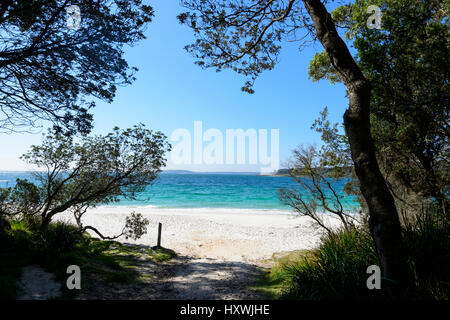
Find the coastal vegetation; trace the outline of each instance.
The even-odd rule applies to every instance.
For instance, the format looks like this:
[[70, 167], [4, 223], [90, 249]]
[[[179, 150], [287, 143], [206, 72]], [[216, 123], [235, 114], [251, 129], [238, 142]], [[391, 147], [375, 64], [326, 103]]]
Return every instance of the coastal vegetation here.
[[[220, 1], [182, 0], [187, 11], [178, 15], [179, 22], [189, 27], [197, 39], [186, 47], [202, 68], [230, 69], [248, 78], [241, 90], [252, 94], [257, 76], [275, 67], [283, 41], [298, 41], [302, 47], [311, 41], [319, 41], [325, 51], [316, 54], [309, 65], [309, 76], [314, 81], [324, 80], [345, 85], [349, 102], [341, 123], [330, 123], [326, 106], [310, 128], [321, 135], [322, 146], [298, 146], [286, 168], [276, 174], [291, 176], [297, 187], [279, 189], [279, 200], [299, 214], [312, 220], [323, 235], [317, 248], [273, 256], [255, 289], [273, 299], [425, 299], [448, 300], [450, 294], [449, 153], [449, 59], [448, 22], [449, 1], [431, 0], [356, 0], [328, 12], [325, 1], [316, 0], [256, 1]], [[131, 245], [113, 241], [119, 237], [136, 240], [146, 234], [149, 220], [139, 213], [130, 212], [120, 233], [112, 235], [84, 222], [91, 209], [123, 200], [133, 200], [156, 180], [165, 165], [171, 146], [162, 132], [149, 130], [142, 123], [128, 129], [115, 128], [106, 135], [92, 135], [93, 119], [89, 112], [97, 100], [112, 102], [118, 86], [132, 84], [137, 69], [129, 66], [124, 57], [123, 47], [145, 39], [144, 30], [153, 17], [153, 9], [138, 0], [78, 1], [83, 7], [83, 28], [76, 31], [67, 28], [65, 16], [66, 1], [24, 1], [6, 0], [0, 6], [0, 132], [34, 131], [46, 121], [53, 125], [44, 136], [42, 144], [33, 146], [21, 157], [26, 163], [37, 168], [32, 180], [18, 179], [13, 187], [0, 188], [0, 298], [14, 299], [19, 295], [18, 281], [24, 266], [37, 265], [55, 274], [57, 280], [65, 281], [69, 264], [81, 266], [83, 274], [116, 283], [132, 283], [143, 279], [139, 267], [164, 263], [176, 255], [166, 248]], [[381, 30], [367, 28], [367, 6], [377, 4], [383, 13]], [[368, 290], [367, 268], [374, 265], [381, 266], [382, 290]], [[343, 201], [349, 195], [356, 198], [360, 207], [358, 215], [346, 211]], [[226, 268], [256, 273], [240, 260], [236, 265], [210, 264]], [[224, 245], [225, 249], [248, 245], [247, 239], [233, 239]], [[232, 229], [217, 217], [217, 221], [208, 221], [208, 226], [217, 230]], [[166, 221], [181, 220], [186, 234], [194, 223], [173, 215]], [[73, 217], [74, 225], [58, 219], [68, 212]], [[329, 216], [337, 216], [340, 226], [328, 225]], [[64, 288], [62, 298], [74, 298], [74, 292]], [[285, 223], [285, 229], [295, 236], [301, 233]], [[216, 238], [203, 246], [214, 249], [218, 242]], [[204, 272], [210, 262], [198, 259]], [[247, 225], [237, 230], [251, 234]], [[261, 225], [271, 223], [259, 216]], [[346, 181], [342, 189], [335, 181]], [[186, 269], [193, 274], [198, 271], [191, 267]]]
[[54, 0], [50, 1], [44, 0], [28, 1], [6, 0], [0, 4], [0, 31], [2, 35], [0, 46], [0, 131], [8, 132], [32, 131], [49, 121], [61, 129], [87, 134], [92, 128], [92, 116], [89, 112], [95, 105], [94, 98], [111, 103], [115, 96], [117, 87], [130, 84], [134, 81], [135, 67], [130, 67], [124, 57], [124, 46], [133, 45], [145, 38], [144, 31], [153, 16], [153, 9], [139, 0], [126, 1], [120, 0], [111, 0], [96, 2], [87, 0], [77, 1], [77, 5], [83, 8], [81, 21], [82, 27], [75, 29], [69, 29], [66, 15], [67, 1]]
[[[358, 1], [354, 4], [338, 7], [332, 15], [336, 22], [345, 27], [347, 39], [354, 39], [359, 65], [372, 83], [371, 110], [371, 130], [381, 171], [394, 198], [401, 224], [402, 240], [409, 268], [404, 271], [412, 276], [401, 298], [415, 298], [448, 299], [450, 289], [445, 269], [434, 270], [436, 264], [448, 268], [449, 239], [448, 202], [448, 91], [447, 85], [448, 73], [448, 61], [444, 58], [448, 53], [448, 45], [445, 41], [448, 25], [443, 22], [443, 13], [437, 3], [419, 4], [407, 8], [400, 2], [385, 1], [380, 3], [389, 8], [384, 15], [383, 32], [372, 32], [365, 27], [364, 2]], [[358, 227], [349, 228], [338, 209], [342, 207], [336, 195], [326, 198], [323, 193], [330, 185], [314, 183], [315, 199], [307, 203], [304, 196], [291, 190], [282, 190], [281, 199], [300, 213], [310, 216], [316, 220], [321, 219], [314, 211], [317, 206], [327, 207], [330, 201], [335, 206], [326, 210], [339, 215], [346, 228], [335, 233], [331, 231], [319, 220], [319, 226], [326, 229], [328, 234], [315, 254], [317, 264], [308, 259], [289, 265], [277, 266], [272, 274], [276, 277], [285, 276], [288, 295], [301, 298], [312, 298], [312, 291], [302, 291], [306, 283], [315, 283], [318, 287], [327, 288], [325, 281], [332, 283], [340, 277], [353, 274], [351, 264], [358, 265], [358, 261], [348, 261], [347, 256], [372, 257], [372, 261], [359, 264], [359, 276], [364, 275], [364, 268], [371, 264], [376, 264], [373, 245], [360, 247], [355, 243], [346, 247], [341, 237], [351, 238], [356, 235], [366, 241], [370, 215], [365, 199], [361, 196], [360, 187], [353, 171], [343, 171], [351, 159], [347, 135], [339, 130], [339, 124], [329, 124], [326, 107], [312, 128], [321, 133], [323, 144], [321, 150], [301, 148], [294, 151], [295, 160], [288, 171], [295, 178], [296, 172], [305, 170], [313, 181], [322, 178], [320, 168], [326, 167], [326, 177], [332, 179], [343, 174], [351, 181], [343, 188], [349, 193], [356, 195], [360, 203], [362, 215]], [[343, 81], [325, 52], [316, 55], [310, 65], [310, 77], [315, 81], [326, 79], [332, 83]], [[333, 278], [332, 272], [322, 279], [312, 277], [308, 278], [309, 274], [323, 274], [324, 270], [312, 271], [322, 265], [331, 272], [336, 267], [326, 264], [324, 259], [330, 257], [330, 244], [342, 243], [343, 251], [331, 251], [341, 261], [351, 262]], [[346, 292], [351, 286], [347, 284], [341, 287], [330, 284], [330, 292], [321, 292], [319, 296], [334, 298], [364, 297], [369, 291], [356, 287], [353, 293]], [[348, 277], [339, 282], [344, 284], [348, 280], [356, 284], [362, 284], [361, 279]], [[424, 78], [423, 71], [430, 74]]]
[[[137, 192], [142, 191], [155, 180], [165, 162], [164, 153], [171, 148], [162, 133], [149, 131], [143, 124], [127, 130], [114, 129], [112, 133], [104, 136], [83, 136], [77, 140], [69, 131], [64, 134], [57, 130], [50, 130], [45, 137], [42, 145], [33, 147], [22, 157], [42, 170], [34, 173], [35, 183], [19, 178], [14, 187], [0, 188], [1, 251], [2, 291], [0, 295], [7, 298], [15, 297], [17, 293], [16, 283], [22, 266], [32, 264], [38, 264], [55, 273], [58, 281], [66, 277], [66, 268], [70, 265], [82, 266], [84, 271], [98, 273], [110, 280], [119, 281], [134, 281], [140, 274], [123, 266], [124, 258], [121, 252], [134, 250], [115, 242], [94, 240], [85, 233], [89, 230], [104, 240], [112, 240], [122, 236], [136, 240], [146, 234], [149, 221], [139, 213], [132, 212], [125, 220], [125, 224], [121, 233], [114, 236], [105, 236], [97, 228], [83, 224], [83, 217], [88, 209], [103, 204], [118, 202], [119, 198], [134, 199]], [[67, 211], [73, 214], [76, 225], [69, 225], [60, 221], [52, 223], [57, 215]], [[159, 249], [155, 253], [151, 250], [146, 254], [151, 261], [163, 261], [169, 257]], [[115, 270], [110, 271], [94, 266], [99, 263]]]
[[[80, 234], [77, 226], [63, 222], [51, 222], [44, 231], [40, 229], [38, 221], [19, 219], [11, 219], [9, 228], [0, 232], [0, 299], [16, 299], [22, 294], [19, 282], [22, 267], [30, 265], [37, 265], [54, 274], [57, 281], [64, 282], [67, 278], [67, 267], [71, 265], [78, 265], [83, 271], [84, 282], [91, 277], [109, 283], [132, 283], [141, 281], [142, 274], [138, 271], [140, 266], [146, 263], [162, 263], [171, 259], [175, 254], [172, 250], [161, 248], [150, 248], [91, 237], [88, 233]], [[62, 295], [56, 298], [67, 299], [73, 298], [79, 293], [61, 285]]]
[[[389, 298], [383, 290], [368, 290], [366, 284], [368, 276], [367, 270], [368, 266], [377, 264], [377, 254], [367, 226], [363, 226], [347, 230], [343, 229], [332, 232], [323, 237], [321, 244], [318, 248], [311, 250], [298, 251], [274, 257], [269, 268], [265, 270], [255, 289], [272, 299], [333, 300], [343, 300], [347, 299], [358, 300], [384, 300]], [[408, 268], [414, 278], [414, 285], [400, 298], [405, 299], [448, 300], [450, 292], [448, 284], [450, 280], [447, 270], [450, 266], [448, 255], [450, 244], [448, 240], [449, 231], [449, 225], [444, 217], [425, 212], [414, 224], [408, 224], [402, 228], [402, 237], [405, 244]]]
[[[294, 176], [292, 175], [299, 177], [308, 177], [308, 173], [306, 169], [304, 168], [298, 168], [294, 173], [294, 169], [290, 168], [283, 168], [278, 170], [277, 170], [274, 175], [279, 176]], [[330, 176], [331, 172], [336, 169], [334, 168], [324, 167], [318, 168], [323, 176]], [[339, 178], [344, 178], [348, 177], [351, 173], [352, 169], [351, 165], [350, 167], [341, 167], [342, 173], [341, 177]]]
[[[45, 137], [42, 146], [33, 146], [23, 159], [45, 171], [36, 171], [33, 181], [19, 179], [14, 187], [0, 189], [0, 298], [15, 298], [17, 293], [17, 280], [23, 266], [30, 264], [40, 265], [55, 273], [58, 279], [66, 278], [66, 267], [71, 264], [83, 265], [90, 271], [99, 263], [106, 265], [114, 271], [102, 270], [103, 275], [116, 280], [134, 280], [136, 274], [122, 266], [118, 259], [120, 255], [108, 253], [113, 243], [92, 238], [84, 231], [89, 230], [104, 238], [100, 231], [82, 223], [82, 217], [87, 209], [102, 203], [117, 202], [119, 196], [131, 197], [154, 180], [165, 162], [164, 153], [170, 149], [163, 134], [146, 129], [142, 124], [127, 130], [116, 129], [106, 136], [87, 136], [93, 127], [91, 110], [95, 105], [95, 101], [113, 102], [118, 86], [132, 84], [137, 68], [130, 66], [124, 58], [124, 48], [145, 39], [144, 31], [153, 18], [153, 9], [139, 0], [126, 1], [116, 0], [97, 2], [79, 0], [76, 4], [82, 8], [81, 27], [73, 28], [67, 18], [67, 1], [24, 1], [6, 0], [0, 4], [0, 28], [2, 35], [0, 46], [0, 131], [8, 133], [28, 131], [33, 132], [50, 123], [54, 125]], [[145, 234], [148, 221], [139, 214], [132, 213], [125, 223], [122, 235], [135, 239]], [[57, 215], [68, 210], [74, 214], [77, 224], [73, 225], [52, 221]], [[159, 252], [149, 252], [152, 258], [163, 260], [166, 254]], [[114, 242], [116, 250], [123, 251], [126, 247]]]
[[[367, 28], [367, 6], [373, 3], [364, 0], [342, 5], [329, 14], [323, 2], [317, 0], [238, 3], [231, 1], [215, 3], [187, 0], [182, 2], [188, 11], [178, 16], [180, 22], [193, 30], [197, 41], [185, 47], [197, 60], [197, 65], [218, 70], [231, 69], [249, 78], [241, 90], [252, 94], [254, 83], [261, 72], [275, 68], [282, 40], [306, 42], [308, 37], [321, 43], [325, 50], [315, 55], [308, 72], [313, 80], [326, 79], [333, 83], [341, 81], [346, 87], [350, 103], [344, 117], [342, 133], [339, 124], [331, 125], [327, 120], [327, 109], [323, 112], [312, 128], [321, 133], [324, 144], [320, 150], [313, 148], [299, 148], [294, 151], [294, 163], [287, 170], [300, 185], [301, 191], [281, 190], [280, 199], [301, 214], [312, 218], [329, 233], [315, 258], [319, 264], [300, 264], [296, 282], [300, 288], [311, 283], [306, 276], [321, 276], [324, 271], [311, 265], [322, 267], [333, 277], [321, 282], [315, 282], [313, 290], [322, 298], [331, 297], [326, 291], [328, 280], [344, 280], [346, 270], [324, 263], [329, 248], [348, 238], [357, 241], [361, 240], [359, 226], [350, 224], [343, 212], [339, 197], [327, 179], [345, 174], [353, 181], [346, 185], [346, 191], [357, 196], [360, 200], [363, 218], [359, 223], [371, 236], [371, 250], [350, 248], [361, 261], [381, 266], [383, 295], [390, 298], [404, 298], [409, 293], [422, 289], [423, 282], [417, 280], [418, 271], [409, 265], [419, 263], [408, 255], [408, 248], [414, 247], [407, 235], [412, 233], [423, 242], [422, 235], [440, 234], [439, 228], [433, 221], [425, 232], [417, 222], [422, 220], [425, 211], [442, 222], [444, 231], [448, 232], [448, 79], [448, 1], [396, 1], [384, 0], [375, 2], [383, 9], [382, 30]], [[322, 222], [316, 212], [318, 206], [340, 217], [345, 227], [337, 236]], [[346, 289], [365, 285], [361, 279], [350, 277], [351, 282], [344, 281]], [[338, 263], [344, 262], [349, 251], [334, 251]], [[446, 283], [445, 276], [440, 272], [434, 280]], [[440, 257], [448, 257], [448, 246], [444, 245]], [[356, 48], [356, 54], [352, 55], [348, 49], [350, 44]], [[344, 29], [346, 43], [336, 29]], [[444, 233], [442, 241], [448, 244], [448, 233]], [[299, 297], [312, 298], [310, 294], [295, 294]], [[343, 172], [351, 164], [353, 171]], [[430, 295], [442, 299], [448, 295]], [[365, 275], [361, 265], [358, 275]], [[306, 174], [310, 181], [298, 177]], [[416, 227], [407, 229], [411, 223]]]
[[[34, 173], [36, 184], [27, 180], [18, 179], [14, 188], [0, 188], [0, 218], [9, 217], [19, 217], [26, 220], [32, 220], [39, 216], [40, 229], [45, 231], [54, 217], [63, 212], [69, 211], [73, 213], [80, 234], [90, 230], [105, 238], [97, 228], [83, 225], [82, 219], [87, 210], [98, 205], [118, 202], [120, 198], [135, 199], [137, 193], [142, 191], [156, 179], [161, 167], [165, 165], [164, 153], [170, 150], [170, 146], [161, 132], [153, 132], [141, 124], [131, 129], [123, 130], [114, 127], [113, 132], [104, 136], [85, 136], [76, 141], [71, 133], [65, 134], [52, 130], [46, 135], [41, 146], [32, 146], [30, 151], [23, 156], [26, 161], [42, 170]], [[121, 235], [138, 238], [144, 234], [146, 221], [139, 215], [133, 214], [127, 219], [127, 223]]]

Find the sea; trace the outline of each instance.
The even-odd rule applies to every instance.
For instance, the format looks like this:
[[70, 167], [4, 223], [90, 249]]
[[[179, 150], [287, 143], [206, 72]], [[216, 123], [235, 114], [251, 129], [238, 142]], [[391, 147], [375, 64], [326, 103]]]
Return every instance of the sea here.
[[[280, 176], [269, 176], [246, 173], [168, 173], [162, 172], [153, 184], [147, 187], [145, 191], [138, 194], [136, 201], [123, 198], [113, 206], [147, 206], [165, 208], [187, 208], [191, 209], [202, 208], [243, 209], [262, 211], [267, 210], [274, 211], [292, 211], [292, 209], [281, 202], [278, 197], [280, 188], [296, 189], [303, 193], [298, 183], [290, 177]], [[33, 180], [32, 172], [16, 171], [0, 171], [0, 187], [13, 187], [17, 178]], [[341, 191], [346, 181], [342, 179], [331, 183], [340, 193], [345, 211], [350, 212], [357, 212], [359, 205], [355, 197], [347, 195]], [[309, 198], [306, 192], [304, 197]]]

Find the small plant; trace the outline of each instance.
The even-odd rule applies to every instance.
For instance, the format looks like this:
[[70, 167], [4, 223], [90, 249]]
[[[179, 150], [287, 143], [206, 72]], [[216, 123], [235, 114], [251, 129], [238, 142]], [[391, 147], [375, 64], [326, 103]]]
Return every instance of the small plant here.
[[140, 238], [145, 234], [147, 233], [147, 227], [149, 224], [149, 220], [143, 217], [141, 213], [138, 213], [132, 212], [130, 216], [126, 217], [126, 222], [125, 227], [123, 233], [126, 239], [131, 238], [134, 240], [136, 240]]

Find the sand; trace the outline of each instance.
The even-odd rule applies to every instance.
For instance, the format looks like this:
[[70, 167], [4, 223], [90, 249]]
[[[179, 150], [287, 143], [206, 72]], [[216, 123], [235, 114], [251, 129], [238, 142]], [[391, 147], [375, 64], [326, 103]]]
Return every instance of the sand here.
[[[150, 221], [148, 233], [136, 241], [120, 237], [118, 241], [152, 246], [156, 245], [157, 238], [158, 222], [162, 223], [162, 246], [173, 250], [182, 255], [200, 258], [211, 258], [226, 261], [254, 261], [270, 258], [273, 253], [302, 249], [311, 249], [318, 245], [323, 232], [314, 226], [310, 218], [302, 217], [287, 211], [279, 211], [240, 209], [217, 209], [211, 208], [197, 209], [183, 209], [146, 207], [104, 206], [89, 210], [85, 215], [83, 220], [85, 224], [93, 226], [107, 236], [112, 236], [120, 233], [125, 223], [125, 217], [134, 211], [140, 213]], [[336, 227], [341, 223], [333, 217], [327, 217], [328, 225]], [[65, 214], [58, 217], [66, 221], [72, 221], [70, 214]]]
[[[302, 249], [311, 249], [318, 245], [323, 231], [314, 226], [309, 218], [285, 211], [276, 211], [241, 209], [169, 209], [146, 207], [105, 206], [89, 210], [84, 217], [84, 223], [95, 227], [106, 236], [112, 236], [120, 233], [124, 225], [126, 216], [134, 211], [141, 214], [150, 221], [148, 233], [136, 241], [119, 237], [118, 241], [148, 246], [156, 246], [158, 223], [162, 223], [162, 246], [174, 250], [178, 255], [166, 263], [156, 266], [150, 263], [141, 272], [146, 280], [141, 283], [124, 285], [110, 284], [96, 284], [98, 279], [91, 279], [87, 283], [92, 285], [80, 293], [79, 299], [210, 299], [226, 300], [255, 299], [265, 298], [254, 288], [258, 278], [270, 265], [270, 258], [276, 253]], [[328, 226], [335, 227], [340, 225], [338, 220], [327, 215]], [[74, 221], [69, 213], [57, 216], [59, 220]]]

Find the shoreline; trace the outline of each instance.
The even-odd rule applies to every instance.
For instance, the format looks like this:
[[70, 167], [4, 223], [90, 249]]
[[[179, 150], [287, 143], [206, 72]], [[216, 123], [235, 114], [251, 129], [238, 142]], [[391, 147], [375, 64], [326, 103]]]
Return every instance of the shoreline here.
[[[283, 206], [287, 209], [273, 208], [258, 208], [226, 207], [168, 207], [149, 204], [136, 205], [122, 204], [124, 205], [118, 204], [117, 205], [111, 204], [109, 205], [98, 205], [94, 210], [102, 208], [106, 210], [111, 209], [114, 211], [122, 209], [122, 210], [143, 211], [149, 213], [153, 211], [157, 212], [172, 213], [191, 213], [200, 212], [198, 213], [206, 212], [209, 214], [249, 214], [290, 215], [299, 215], [287, 206]], [[343, 211], [348, 214], [357, 214], [358, 208], [354, 207]], [[326, 216], [332, 214], [325, 212], [318, 212], [318, 213]]]
[[[208, 258], [223, 261], [241, 261], [254, 262], [271, 258], [274, 253], [304, 249], [312, 249], [318, 245], [323, 231], [314, 227], [310, 218], [306, 217], [300, 217], [294, 213], [273, 210], [262, 213], [251, 209], [197, 209], [193, 210], [177, 208], [164, 209], [155, 207], [127, 206], [102, 206], [88, 210], [83, 217], [83, 224], [95, 227], [106, 236], [112, 236], [120, 234], [125, 223], [125, 218], [133, 211], [140, 213], [149, 220], [148, 233], [136, 241], [119, 237], [117, 241], [148, 246], [156, 246], [158, 223], [162, 223], [162, 246], [173, 250], [180, 255], [198, 258]], [[337, 227], [342, 223], [333, 216], [327, 214], [324, 218], [333, 229]], [[75, 222], [70, 213], [64, 213], [55, 219], [70, 222]]]

